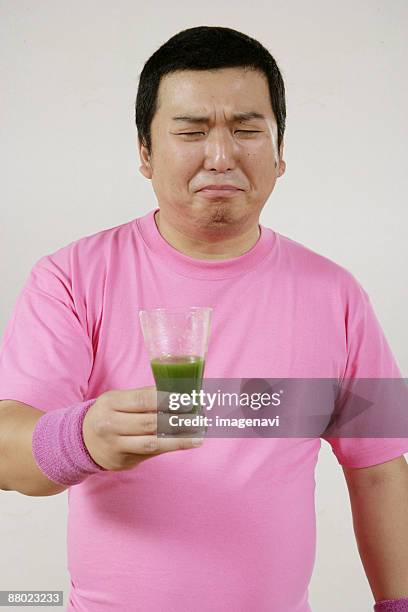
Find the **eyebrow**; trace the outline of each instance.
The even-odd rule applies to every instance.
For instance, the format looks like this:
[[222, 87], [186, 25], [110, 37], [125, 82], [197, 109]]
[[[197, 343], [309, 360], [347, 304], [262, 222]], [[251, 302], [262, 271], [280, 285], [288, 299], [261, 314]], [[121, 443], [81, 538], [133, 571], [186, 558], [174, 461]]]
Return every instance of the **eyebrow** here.
[[[250, 111], [246, 112], [242, 112], [233, 114], [233, 121], [247, 121], [253, 119], [261, 119], [265, 120], [266, 118], [264, 115], [256, 111]], [[175, 121], [180, 121], [194, 123], [209, 123], [210, 118], [206, 116], [184, 115], [180, 115], [171, 118]]]

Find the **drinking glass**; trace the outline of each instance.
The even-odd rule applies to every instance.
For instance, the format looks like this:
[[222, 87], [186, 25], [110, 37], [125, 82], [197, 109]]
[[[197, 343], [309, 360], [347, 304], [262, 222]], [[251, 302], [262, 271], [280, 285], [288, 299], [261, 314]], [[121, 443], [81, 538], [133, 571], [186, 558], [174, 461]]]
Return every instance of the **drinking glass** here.
[[[187, 307], [158, 308], [139, 311], [140, 322], [145, 344], [149, 355], [150, 363], [158, 392], [186, 394], [191, 394], [194, 389], [199, 393], [201, 388], [209, 339], [212, 308], [208, 307], [191, 306]], [[198, 402], [188, 413], [198, 414], [201, 406]]]

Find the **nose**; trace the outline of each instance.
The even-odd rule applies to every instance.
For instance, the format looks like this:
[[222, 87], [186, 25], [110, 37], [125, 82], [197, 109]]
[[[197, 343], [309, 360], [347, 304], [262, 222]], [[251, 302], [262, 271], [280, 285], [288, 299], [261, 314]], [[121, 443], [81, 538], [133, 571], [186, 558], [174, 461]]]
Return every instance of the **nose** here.
[[206, 170], [214, 170], [218, 172], [225, 172], [229, 170], [233, 170], [236, 166], [236, 144], [228, 129], [214, 129], [210, 133], [206, 141], [205, 148], [205, 159], [204, 166]]

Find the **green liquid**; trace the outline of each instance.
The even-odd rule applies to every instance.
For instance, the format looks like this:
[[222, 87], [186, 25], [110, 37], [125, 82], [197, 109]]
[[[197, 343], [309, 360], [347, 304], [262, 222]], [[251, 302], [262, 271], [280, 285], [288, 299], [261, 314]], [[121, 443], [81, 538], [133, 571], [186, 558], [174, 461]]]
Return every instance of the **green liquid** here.
[[[191, 395], [192, 391], [195, 390], [199, 393], [201, 388], [205, 364], [205, 360], [201, 357], [194, 355], [183, 355], [181, 356], [168, 356], [151, 360], [151, 366], [156, 385], [157, 391], [172, 393], [187, 394]], [[191, 414], [200, 414], [201, 410], [200, 402], [197, 398], [197, 403], [191, 407], [184, 408], [183, 412], [187, 412]]]

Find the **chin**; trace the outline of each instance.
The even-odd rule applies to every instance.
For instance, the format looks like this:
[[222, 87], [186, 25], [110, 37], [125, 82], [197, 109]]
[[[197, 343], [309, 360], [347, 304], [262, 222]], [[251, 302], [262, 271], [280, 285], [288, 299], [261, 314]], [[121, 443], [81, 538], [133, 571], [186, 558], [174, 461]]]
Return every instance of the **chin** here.
[[240, 222], [240, 216], [237, 209], [229, 203], [221, 202], [213, 203], [207, 212], [205, 222], [208, 228], [223, 228], [235, 226]]
[[216, 221], [221, 221], [226, 220], [233, 218], [233, 216], [230, 209], [231, 209], [230, 205], [222, 202], [219, 202], [216, 206], [212, 208], [211, 212], [210, 217]]

